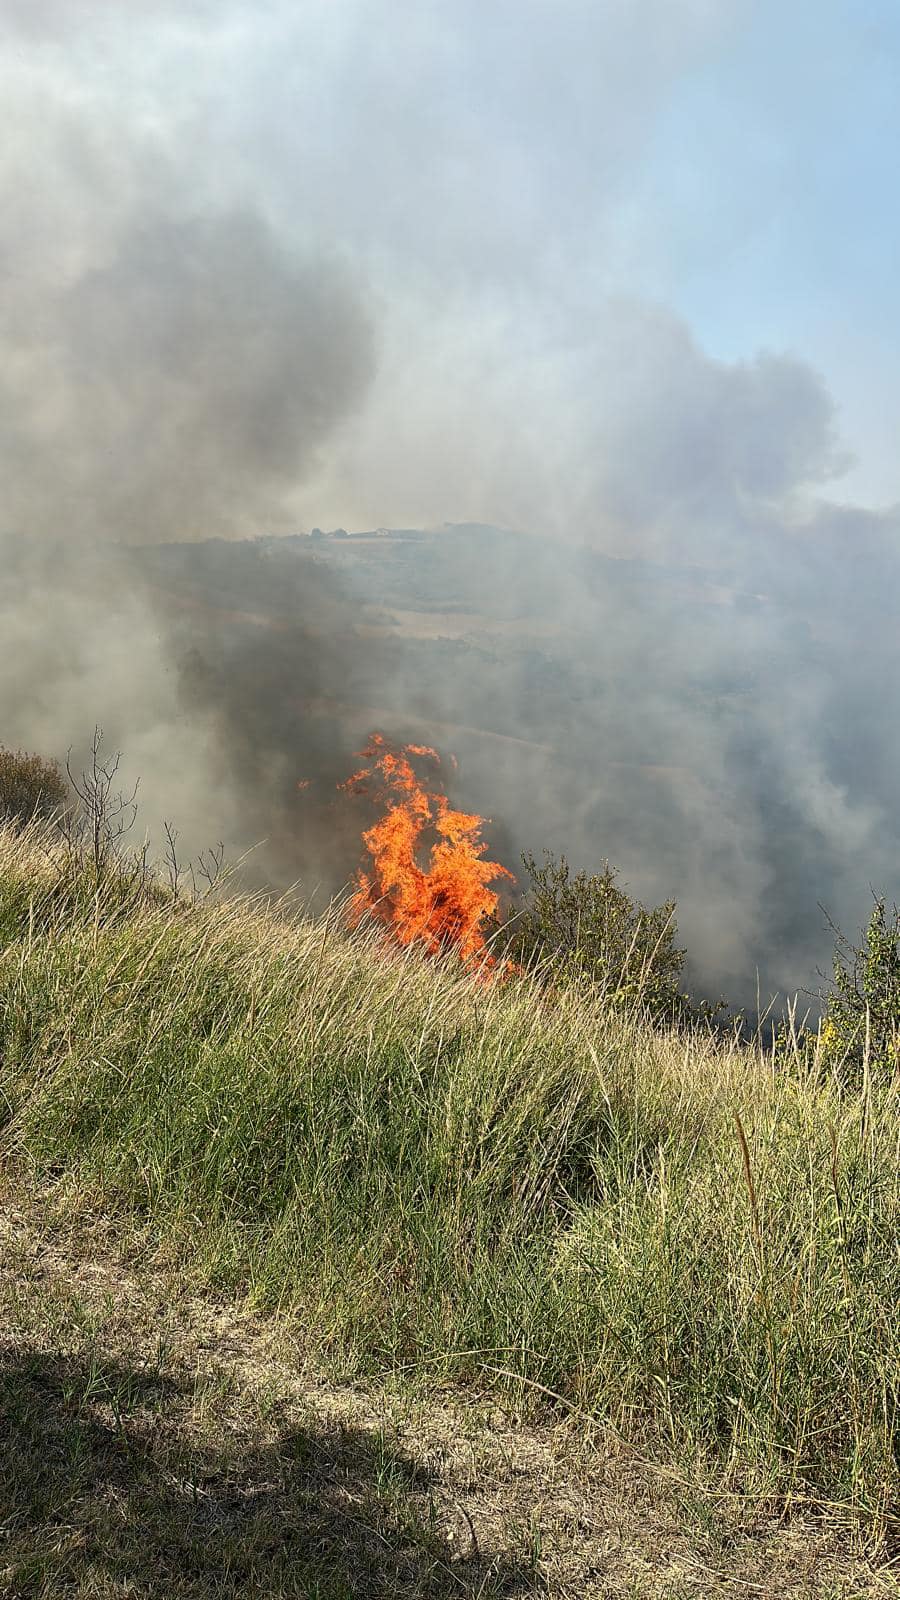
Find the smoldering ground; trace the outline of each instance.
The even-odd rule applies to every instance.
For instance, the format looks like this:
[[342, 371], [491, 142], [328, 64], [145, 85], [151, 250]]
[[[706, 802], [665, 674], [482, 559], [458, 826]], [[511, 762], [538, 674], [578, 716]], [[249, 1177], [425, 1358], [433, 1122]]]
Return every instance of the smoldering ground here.
[[[608, 857], [644, 899], [675, 897], [697, 987], [741, 1001], [811, 983], [831, 947], [818, 902], [852, 932], [866, 916], [870, 884], [897, 893], [897, 516], [840, 503], [841, 428], [825, 383], [799, 356], [770, 352], [732, 363], [710, 359], [679, 316], [620, 286], [628, 271], [616, 241], [622, 179], [668, 86], [738, 9], [645, 1], [633, 11], [530, 7], [528, 41], [505, 5], [482, 36], [472, 18], [420, 17], [400, 41], [383, 6], [328, 8], [139, 6], [124, 29], [107, 3], [83, 0], [75, 31], [64, 7], [8, 8], [0, 20], [4, 106], [0, 434], [3, 479], [0, 740], [61, 755], [100, 722], [141, 782], [145, 824], [175, 823], [186, 852], [223, 837], [233, 855], [264, 838], [260, 875], [336, 887], [355, 867], [361, 818], [335, 796], [376, 713], [386, 733], [433, 742], [461, 757], [453, 796], [493, 819], [492, 855], [550, 847], [589, 867]], [[433, 526], [448, 520], [474, 526], [429, 540], [385, 542], [374, 565], [355, 544], [281, 551], [240, 541], [312, 524]]]

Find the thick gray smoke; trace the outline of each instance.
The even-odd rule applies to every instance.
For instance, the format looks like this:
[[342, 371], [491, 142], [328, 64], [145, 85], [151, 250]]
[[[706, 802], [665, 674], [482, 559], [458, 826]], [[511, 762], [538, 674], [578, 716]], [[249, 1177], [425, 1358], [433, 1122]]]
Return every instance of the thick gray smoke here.
[[334, 264], [298, 262], [285, 255], [257, 215], [240, 212], [201, 217], [143, 214], [128, 217], [107, 254], [53, 290], [44, 284], [20, 296], [7, 329], [0, 399], [7, 422], [0, 444], [0, 471], [8, 488], [4, 506], [9, 523], [35, 539], [142, 541], [252, 533], [272, 517], [281, 497], [305, 472], [332, 428], [359, 399], [371, 369], [367, 320], [349, 283]]
[[125, 747], [130, 771], [141, 774], [144, 820], [158, 834], [162, 818], [177, 819], [192, 847], [225, 836], [233, 850], [247, 842], [244, 811], [222, 779], [222, 746], [214, 713], [186, 709], [164, 601], [137, 584], [135, 572], [123, 565], [121, 545], [176, 539], [247, 536], [284, 523], [284, 495], [310, 471], [334, 428], [358, 407], [372, 375], [371, 322], [359, 288], [341, 264], [280, 237], [253, 206], [198, 205], [163, 160], [156, 170], [140, 148], [113, 149], [110, 131], [93, 111], [74, 121], [52, 98], [43, 127], [30, 106], [39, 184], [24, 195], [11, 161], [0, 190], [5, 222], [2, 246], [3, 296], [0, 317], [0, 466], [5, 490], [0, 545], [3, 579], [0, 602], [4, 666], [0, 697], [0, 739], [9, 746], [38, 747], [59, 757], [74, 745], [77, 764], [96, 720], [104, 726], [108, 748]]
[[[829, 950], [818, 901], [852, 932], [866, 916], [869, 883], [897, 894], [898, 514], [841, 505], [834, 486], [848, 462], [827, 384], [799, 355], [765, 351], [731, 363], [710, 358], [681, 317], [633, 289], [648, 246], [628, 195], [669, 92], [739, 23], [743, 5], [665, 0], [602, 8], [572, 3], [422, 8], [402, 23], [382, 0], [298, 8], [279, 2], [115, 7], [110, 0], [9, 2], [1, 8], [0, 465], [2, 472], [0, 741], [62, 755], [101, 722], [143, 785], [145, 823], [180, 825], [187, 850], [222, 836], [233, 852], [268, 837], [260, 872], [335, 885], [355, 866], [349, 822], [332, 802], [304, 813], [295, 781], [318, 774], [330, 793], [375, 716], [389, 733], [433, 740], [460, 755], [459, 799], [495, 818], [497, 847], [565, 850], [578, 867], [610, 858], [644, 898], [675, 897], [698, 985], [740, 1000], [812, 983]], [[382, 562], [330, 544], [309, 561], [240, 542], [313, 525], [429, 527], [449, 521], [520, 529], [519, 540], [477, 529], [394, 546]]]

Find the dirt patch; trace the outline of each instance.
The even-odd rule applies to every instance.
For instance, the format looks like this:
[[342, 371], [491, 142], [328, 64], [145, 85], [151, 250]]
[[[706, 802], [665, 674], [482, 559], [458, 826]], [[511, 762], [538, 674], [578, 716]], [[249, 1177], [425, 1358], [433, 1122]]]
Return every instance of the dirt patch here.
[[397, 1374], [379, 1383], [341, 1383], [308, 1367], [299, 1331], [192, 1289], [143, 1241], [60, 1193], [38, 1196], [10, 1184], [0, 1201], [0, 1594], [20, 1596], [222, 1596], [417, 1597], [551, 1595], [561, 1600], [775, 1595], [830, 1600], [900, 1595], [897, 1575], [835, 1517], [774, 1514], [773, 1508], [733, 1496], [712, 1496], [678, 1474], [644, 1462], [576, 1417], [537, 1425], [487, 1395], [412, 1387]]

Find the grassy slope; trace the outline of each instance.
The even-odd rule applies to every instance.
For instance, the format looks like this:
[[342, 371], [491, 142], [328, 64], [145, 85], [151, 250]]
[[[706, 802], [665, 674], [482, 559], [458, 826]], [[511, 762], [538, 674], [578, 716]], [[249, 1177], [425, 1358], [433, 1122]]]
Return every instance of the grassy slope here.
[[[537, 1404], [551, 1394], [597, 1418], [642, 1450], [732, 1488], [843, 1505], [878, 1521], [897, 1512], [899, 1106], [887, 1091], [842, 1094], [832, 1081], [781, 1071], [740, 1047], [654, 1035], [574, 995], [549, 1003], [526, 985], [482, 988], [457, 973], [383, 955], [329, 923], [288, 925], [244, 904], [192, 908], [130, 900], [119, 883], [96, 892], [87, 875], [9, 832], [0, 834], [0, 1095], [9, 1149], [40, 1177], [72, 1177], [170, 1241], [207, 1281], [247, 1290], [258, 1307], [280, 1306], [305, 1325], [311, 1350], [355, 1372], [399, 1370], [492, 1381]], [[750, 1173], [743, 1159], [734, 1113], [746, 1131]]]
[[777, 1505], [704, 1491], [678, 1473], [635, 1458], [604, 1431], [567, 1416], [528, 1420], [484, 1392], [402, 1382], [342, 1384], [305, 1368], [303, 1340], [271, 1319], [194, 1289], [159, 1259], [159, 1251], [94, 1210], [78, 1216], [69, 1185], [42, 1198], [0, 1181], [0, 1434], [13, 1448], [0, 1448], [0, 1593], [22, 1600], [125, 1600], [245, 1600], [499, 1600], [545, 1594], [556, 1600], [729, 1600], [740, 1594], [801, 1600], [895, 1600], [900, 1590], [883, 1564], [871, 1564], [838, 1519], [808, 1512], [781, 1517]]

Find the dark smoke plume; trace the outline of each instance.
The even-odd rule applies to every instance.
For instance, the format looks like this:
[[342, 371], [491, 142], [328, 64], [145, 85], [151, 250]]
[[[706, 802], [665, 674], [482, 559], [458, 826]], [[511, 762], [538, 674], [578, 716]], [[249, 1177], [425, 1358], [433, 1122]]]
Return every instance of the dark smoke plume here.
[[[372, 373], [372, 332], [358, 293], [337, 263], [295, 256], [257, 215], [244, 211], [200, 216], [129, 214], [101, 254], [51, 281], [8, 243], [11, 295], [2, 332], [0, 463], [5, 489], [0, 546], [4, 577], [0, 608], [5, 663], [0, 701], [0, 736], [7, 745], [39, 746], [58, 756], [81, 746], [96, 720], [142, 776], [143, 818], [158, 831], [162, 816], [177, 817], [192, 844], [223, 833], [234, 848], [248, 842], [245, 811], [223, 779], [217, 717], [187, 704], [167, 600], [137, 584], [135, 570], [124, 565], [120, 546], [145, 541], [246, 534], [284, 519], [284, 494], [309, 471], [329, 434], [358, 404]], [[223, 689], [242, 707], [246, 698], [239, 682]]]

